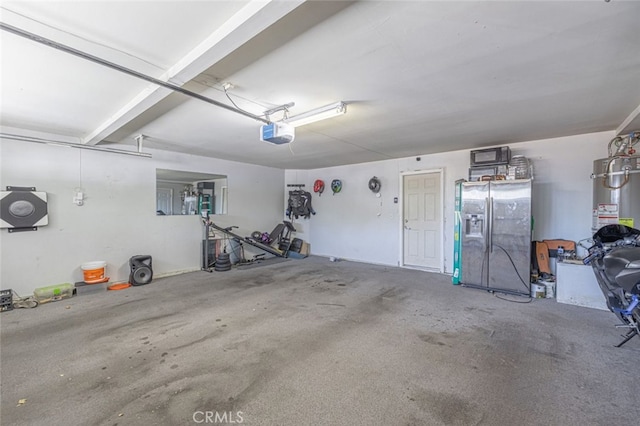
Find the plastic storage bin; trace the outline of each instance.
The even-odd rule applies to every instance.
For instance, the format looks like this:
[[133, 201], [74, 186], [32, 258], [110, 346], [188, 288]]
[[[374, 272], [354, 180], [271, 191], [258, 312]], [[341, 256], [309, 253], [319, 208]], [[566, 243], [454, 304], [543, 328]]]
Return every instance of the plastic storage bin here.
[[69, 283], [60, 284], [39, 288], [34, 291], [34, 295], [36, 299], [40, 304], [72, 297], [74, 292], [74, 288], [73, 284]]

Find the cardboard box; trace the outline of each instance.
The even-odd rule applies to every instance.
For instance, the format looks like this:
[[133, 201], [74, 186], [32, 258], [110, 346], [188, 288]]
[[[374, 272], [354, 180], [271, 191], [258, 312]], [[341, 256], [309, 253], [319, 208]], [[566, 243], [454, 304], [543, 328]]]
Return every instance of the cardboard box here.
[[305, 241], [303, 241], [303, 243], [301, 247], [300, 254], [305, 256], [305, 257], [309, 255], [310, 253], [310, 244]]

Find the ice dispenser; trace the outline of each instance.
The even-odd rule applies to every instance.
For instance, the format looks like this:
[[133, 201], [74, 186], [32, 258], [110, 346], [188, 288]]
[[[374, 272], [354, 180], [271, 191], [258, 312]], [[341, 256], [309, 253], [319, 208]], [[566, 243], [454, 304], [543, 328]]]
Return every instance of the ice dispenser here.
[[484, 222], [485, 218], [483, 214], [467, 214], [465, 217], [465, 228], [464, 233], [465, 237], [470, 237], [483, 238]]

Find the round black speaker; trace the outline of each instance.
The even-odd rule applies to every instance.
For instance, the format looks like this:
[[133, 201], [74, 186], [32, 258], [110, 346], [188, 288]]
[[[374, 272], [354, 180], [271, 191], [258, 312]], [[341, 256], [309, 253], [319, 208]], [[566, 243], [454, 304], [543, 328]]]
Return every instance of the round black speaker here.
[[132, 273], [133, 279], [132, 285], [141, 285], [148, 284], [152, 279], [152, 273], [151, 269], [145, 266], [146, 267], [142, 267], [136, 268], [134, 272]]
[[145, 285], [151, 282], [153, 277], [152, 264], [152, 257], [148, 255], [138, 255], [130, 258], [130, 267], [131, 269], [129, 281], [133, 286]]

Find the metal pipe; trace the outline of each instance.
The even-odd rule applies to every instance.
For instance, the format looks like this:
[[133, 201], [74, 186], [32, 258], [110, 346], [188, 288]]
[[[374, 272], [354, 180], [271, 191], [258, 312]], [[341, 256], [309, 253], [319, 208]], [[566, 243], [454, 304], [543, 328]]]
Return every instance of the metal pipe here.
[[144, 135], [140, 134], [135, 138], [137, 143], [137, 152], [141, 153], [142, 151], [143, 145]]
[[268, 120], [245, 111], [233, 107], [170, 83], [158, 79], [92, 55], [43, 37], [37, 35], [13, 26], [0, 22], [0, 29], [59, 50], [124, 73], [152, 83], [217, 106], [267, 124], [272, 123]]
[[4, 133], [0, 133], [0, 138], [28, 142], [44, 144], [53, 146], [57, 146], [92, 150], [118, 154], [122, 154], [142, 157], [151, 158], [151, 154], [147, 153], [130, 151], [118, 149], [106, 148], [100, 146], [79, 144], [58, 141], [40, 138]]

